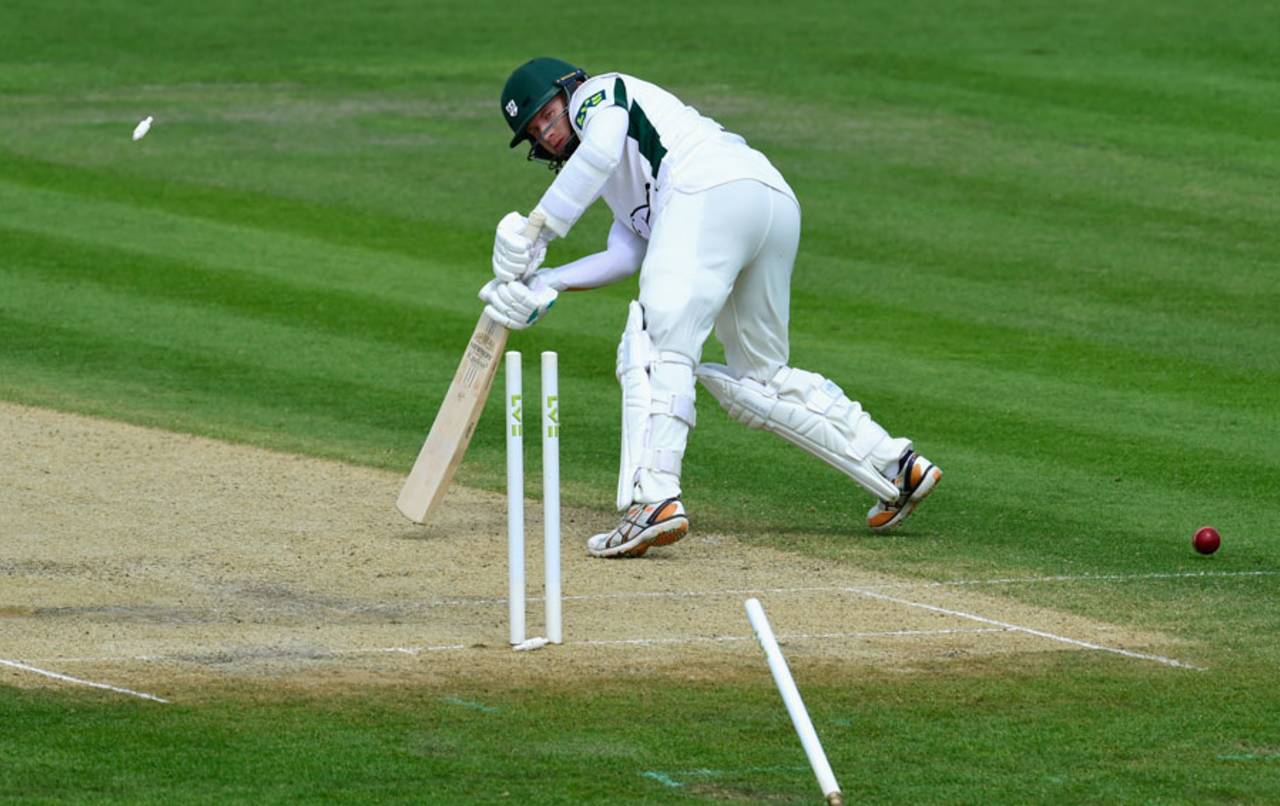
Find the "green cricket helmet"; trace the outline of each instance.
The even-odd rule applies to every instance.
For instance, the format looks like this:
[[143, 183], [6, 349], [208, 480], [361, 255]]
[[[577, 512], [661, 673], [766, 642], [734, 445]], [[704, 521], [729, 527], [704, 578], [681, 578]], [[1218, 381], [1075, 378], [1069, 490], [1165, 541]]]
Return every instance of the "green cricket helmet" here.
[[588, 78], [585, 71], [559, 59], [541, 57], [530, 60], [515, 70], [508, 79], [502, 93], [501, 104], [504, 118], [512, 130], [514, 135], [510, 143], [512, 149], [527, 139], [533, 144], [529, 158], [555, 162], [562, 161], [568, 154], [558, 158], [545, 151], [527, 132], [528, 125], [541, 108], [558, 94], [562, 95], [567, 105], [572, 94], [579, 84]]

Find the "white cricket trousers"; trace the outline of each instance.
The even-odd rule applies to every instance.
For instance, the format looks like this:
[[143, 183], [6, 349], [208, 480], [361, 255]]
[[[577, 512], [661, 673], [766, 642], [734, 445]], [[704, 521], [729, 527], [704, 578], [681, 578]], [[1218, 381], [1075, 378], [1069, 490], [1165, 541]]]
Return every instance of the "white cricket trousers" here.
[[800, 210], [794, 198], [754, 180], [741, 180], [692, 194], [673, 192], [655, 223], [641, 271], [639, 287], [648, 333], [657, 349], [680, 353], [698, 363], [704, 344], [713, 327], [726, 352], [726, 363], [736, 375], [764, 381], [788, 361], [790, 284], [800, 233]]
[[[673, 192], [656, 219], [640, 274], [639, 299], [644, 308], [647, 332], [656, 351], [686, 356], [692, 365], [661, 360], [650, 369], [654, 397], [695, 396], [693, 368], [701, 359], [703, 346], [713, 327], [725, 351], [727, 364], [735, 375], [766, 382], [788, 361], [790, 282], [800, 234], [800, 210], [794, 198], [755, 180], [740, 180], [692, 194]], [[678, 458], [661, 469], [641, 467], [636, 478], [635, 502], [654, 503], [680, 494], [679, 460], [683, 455], [690, 425], [675, 416], [654, 414], [650, 419], [648, 447]]]

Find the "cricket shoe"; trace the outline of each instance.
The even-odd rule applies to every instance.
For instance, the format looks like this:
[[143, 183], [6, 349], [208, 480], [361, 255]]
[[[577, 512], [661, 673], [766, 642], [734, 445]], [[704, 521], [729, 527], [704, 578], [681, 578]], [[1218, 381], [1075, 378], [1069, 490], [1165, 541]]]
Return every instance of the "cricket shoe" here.
[[587, 550], [591, 556], [603, 558], [628, 557], [641, 557], [652, 546], [663, 546], [672, 544], [683, 538], [689, 531], [689, 522], [681, 501], [677, 498], [669, 498], [657, 503], [647, 504], [633, 504], [627, 511], [618, 526], [610, 532], [594, 535], [587, 540]]
[[867, 523], [872, 530], [878, 532], [888, 531], [907, 518], [913, 511], [932, 491], [942, 477], [941, 469], [913, 450], [908, 450], [899, 460], [894, 482], [899, 491], [898, 499], [891, 501], [880, 500], [867, 512]]

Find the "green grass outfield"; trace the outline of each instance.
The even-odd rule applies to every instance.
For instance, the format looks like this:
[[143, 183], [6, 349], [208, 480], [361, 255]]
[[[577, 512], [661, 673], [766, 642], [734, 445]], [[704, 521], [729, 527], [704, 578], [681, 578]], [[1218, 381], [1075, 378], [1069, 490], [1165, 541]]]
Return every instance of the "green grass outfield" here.
[[[1280, 464], [1280, 87], [1275, 72], [1276, 4], [1137, 0], [1127, 3], [728, 3], [524, 7], [500, 3], [50, 3], [9, 0], [0, 7], [0, 398], [404, 471], [410, 465], [476, 318], [496, 221], [509, 209], [529, 210], [551, 175], [508, 150], [497, 98], [508, 71], [531, 55], [558, 54], [595, 71], [621, 69], [661, 83], [767, 152], [798, 192], [805, 216], [792, 310], [793, 364], [829, 374], [894, 432], [908, 434], [948, 472], [942, 489], [900, 535], [872, 538], [861, 525], [867, 501], [845, 478], [772, 437], [737, 426], [704, 394], [685, 467], [686, 501], [698, 527], [739, 531], [753, 541], [865, 569], [935, 580], [1036, 575], [1156, 575], [1114, 584], [1008, 586], [1007, 597], [1186, 638], [1203, 674], [1081, 652], [1018, 664], [954, 662], [908, 675], [826, 671], [801, 683], [850, 798], [880, 802], [1260, 803], [1280, 801], [1280, 541], [1276, 530]], [[84, 693], [0, 690], [0, 798], [154, 801], [435, 800], [812, 802], [817, 790], [767, 676], [746, 676], [717, 685], [588, 679], [556, 692], [479, 680], [464, 688], [358, 692], [323, 703], [244, 692], [164, 709]], [[546, 322], [511, 341], [526, 353], [555, 348], [561, 357], [565, 502], [609, 511], [616, 472], [617, 399], [612, 356], [635, 283], [564, 298]], [[460, 480], [498, 490], [504, 467], [493, 398]], [[552, 253], [552, 263], [600, 249], [609, 218], [601, 205]], [[1224, 550], [1208, 560], [1189, 551], [1190, 532], [1205, 522], [1223, 530]], [[127, 135], [146, 114], [158, 123], [141, 143]]]

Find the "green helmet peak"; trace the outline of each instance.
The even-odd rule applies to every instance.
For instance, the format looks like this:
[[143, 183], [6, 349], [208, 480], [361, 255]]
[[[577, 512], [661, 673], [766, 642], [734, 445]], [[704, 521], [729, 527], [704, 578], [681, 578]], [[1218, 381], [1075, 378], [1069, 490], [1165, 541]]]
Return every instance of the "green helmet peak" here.
[[524, 140], [532, 140], [527, 131], [527, 126], [539, 110], [558, 93], [562, 93], [567, 104], [576, 86], [587, 78], [586, 72], [565, 61], [548, 57], [540, 57], [531, 60], [517, 68], [507, 80], [501, 98], [501, 105], [504, 118], [512, 130], [514, 135], [510, 143], [512, 149]]

